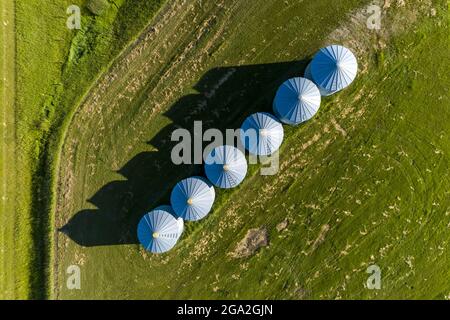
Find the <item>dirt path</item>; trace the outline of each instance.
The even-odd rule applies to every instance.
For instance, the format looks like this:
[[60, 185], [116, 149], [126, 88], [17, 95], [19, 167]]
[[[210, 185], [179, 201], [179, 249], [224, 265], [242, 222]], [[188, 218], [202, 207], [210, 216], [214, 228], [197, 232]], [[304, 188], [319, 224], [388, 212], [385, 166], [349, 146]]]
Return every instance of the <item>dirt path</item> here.
[[0, 2], [1, 22], [1, 63], [1, 79], [0, 83], [1, 93], [1, 120], [0, 124], [1, 138], [1, 159], [0, 164], [1, 188], [0, 241], [1, 245], [0, 252], [0, 299], [10, 298], [14, 298], [15, 294], [14, 260], [15, 200], [15, 187], [14, 183], [15, 179], [15, 83], [15, 25], [14, 16], [15, 4], [14, 0], [5, 0]]

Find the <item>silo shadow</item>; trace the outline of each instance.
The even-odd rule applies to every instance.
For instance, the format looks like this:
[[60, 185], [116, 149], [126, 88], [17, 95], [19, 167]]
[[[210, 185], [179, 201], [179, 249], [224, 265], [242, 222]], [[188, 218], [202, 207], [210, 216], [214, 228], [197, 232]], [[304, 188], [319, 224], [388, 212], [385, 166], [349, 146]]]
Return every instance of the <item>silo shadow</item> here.
[[202, 121], [202, 129], [217, 128], [223, 132], [226, 128], [239, 128], [245, 118], [251, 114], [260, 111], [271, 112], [273, 99], [279, 85], [288, 78], [302, 75], [309, 60], [214, 68], [205, 73], [194, 88], [198, 93], [182, 97], [163, 114], [173, 121], [150, 140], [146, 142], [159, 151], [139, 153], [127, 162], [118, 172], [127, 179], [123, 181], [112, 181], [103, 186], [87, 201], [95, 205], [97, 209], [87, 209], [77, 212], [59, 231], [65, 234], [79, 245], [88, 247], [95, 246], [129, 244], [137, 244], [136, 227], [141, 217], [159, 204], [168, 203], [171, 189], [180, 179], [203, 172], [202, 165], [175, 165], [171, 159], [171, 151], [177, 142], [171, 141], [171, 133], [178, 128], [186, 128], [192, 135], [194, 121]]

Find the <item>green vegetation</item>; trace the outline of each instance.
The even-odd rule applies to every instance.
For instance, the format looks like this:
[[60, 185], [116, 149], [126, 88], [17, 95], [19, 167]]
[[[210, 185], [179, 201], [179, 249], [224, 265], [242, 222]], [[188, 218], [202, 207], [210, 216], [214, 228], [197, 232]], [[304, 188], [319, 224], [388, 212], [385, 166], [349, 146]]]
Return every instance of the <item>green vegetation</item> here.
[[[367, 1], [330, 2], [317, 0], [308, 2], [290, 1], [229, 1], [219, 5], [197, 1], [186, 4], [170, 4], [165, 12], [132, 48], [128, 49], [90, 91], [71, 124], [63, 147], [56, 212], [56, 298], [421, 298], [446, 298], [450, 295], [449, 276], [449, 160], [450, 140], [446, 134], [450, 118], [446, 88], [448, 81], [448, 36], [446, 4], [440, 0], [429, 4], [392, 4], [379, 32], [368, 30], [359, 13]], [[252, 168], [243, 184], [235, 190], [219, 190], [213, 212], [201, 222], [187, 224], [187, 231], [174, 250], [164, 255], [148, 255], [136, 243], [134, 226], [145, 212], [168, 201], [171, 188], [181, 178], [200, 173], [202, 169], [194, 166], [173, 166], [170, 160], [170, 133], [178, 127], [192, 128], [193, 120], [203, 120], [204, 127], [235, 128], [253, 111], [269, 111], [276, 87], [290, 76], [302, 74], [307, 60], [320, 46], [336, 41], [350, 47], [358, 56], [361, 73], [349, 89], [324, 100], [319, 114], [306, 124], [295, 128], [286, 126], [286, 138], [281, 149], [280, 170], [276, 176], [260, 176], [256, 167]], [[249, 229], [265, 225], [270, 234], [270, 244], [248, 259], [233, 259], [230, 254]], [[382, 272], [382, 290], [365, 290], [366, 268], [372, 264], [380, 265]], [[66, 290], [66, 267], [74, 264], [81, 266], [82, 290]], [[276, 226], [287, 219], [288, 227], [279, 232]]]
[[[14, 25], [14, 8], [13, 3], [3, 0], [0, 4], [0, 14], [1, 18], [0, 33], [0, 41], [1, 45], [0, 50], [0, 92], [1, 96], [0, 131], [1, 136], [0, 167], [1, 194], [0, 219], [0, 299], [7, 297], [12, 296], [15, 289], [14, 266], [16, 258], [14, 249], [21, 240], [21, 238], [17, 238], [15, 231], [17, 227], [14, 216], [15, 208], [14, 196], [16, 187], [15, 182], [15, 137], [14, 133], [15, 123], [14, 110], [15, 88], [15, 64], [10, 62], [15, 60]], [[20, 272], [17, 268], [15, 271]]]
[[[9, 163], [13, 163], [18, 174], [6, 182], [13, 187], [12, 182], [21, 188], [8, 190], [8, 198], [15, 204], [5, 223], [5, 228], [11, 235], [4, 245], [8, 250], [14, 246], [14, 259], [8, 259], [2, 267], [9, 271], [4, 271], [8, 278], [5, 282], [5, 297], [40, 298], [48, 296], [50, 291], [49, 284], [51, 236], [54, 177], [60, 147], [65, 128], [81, 99], [100, 73], [108, 67], [112, 60], [129, 41], [148, 23], [163, 1], [162, 0], [144, 1], [118, 0], [99, 16], [93, 16], [85, 10], [85, 1], [44, 1], [34, 0], [17, 2], [8, 0], [1, 4], [15, 9], [16, 22], [15, 27], [16, 57], [16, 87], [15, 116], [16, 126], [12, 125], [16, 137], [15, 158], [10, 159]], [[82, 30], [70, 30], [66, 28], [66, 8], [74, 3], [82, 8]], [[3, 46], [9, 46], [9, 43], [1, 41]], [[132, 2], [133, 9], [129, 10]]]
[[[1, 1], [2, 29], [2, 111], [1, 206], [0, 298], [313, 298], [450, 298], [449, 276], [450, 157], [448, 77], [448, 14], [446, 1], [387, 1], [381, 31], [367, 30], [362, 10], [370, 0], [171, 1], [160, 9], [164, 0], [51, 0]], [[291, 76], [301, 75], [309, 59], [321, 46], [331, 43], [345, 44], [355, 52], [360, 64], [358, 77], [349, 89], [325, 99], [315, 119], [298, 127], [285, 127], [285, 139], [280, 154], [280, 170], [276, 176], [259, 176], [260, 166], [251, 166], [246, 180], [235, 190], [218, 190], [213, 212], [201, 222], [187, 224], [183, 238], [170, 253], [150, 256], [136, 243], [135, 224], [145, 212], [168, 201], [171, 188], [181, 178], [202, 173], [201, 166], [174, 166], [170, 160], [170, 134], [177, 127], [192, 129], [193, 120], [203, 120], [204, 128], [237, 128], [248, 115], [256, 111], [269, 111], [277, 86]], [[269, 232], [269, 245], [248, 258], [235, 259], [230, 254], [249, 229], [264, 226]], [[382, 269], [382, 290], [365, 290], [366, 268], [375, 263]], [[82, 30], [67, 30], [65, 9], [73, 3], [82, 7]], [[66, 289], [67, 267], [75, 264], [81, 267], [81, 290]], [[282, 231], [276, 228], [281, 222], [287, 225]]]
[[108, 9], [110, 5], [108, 1], [106, 0], [89, 0], [87, 4], [87, 8], [94, 14], [97, 15], [101, 15], [105, 13]]

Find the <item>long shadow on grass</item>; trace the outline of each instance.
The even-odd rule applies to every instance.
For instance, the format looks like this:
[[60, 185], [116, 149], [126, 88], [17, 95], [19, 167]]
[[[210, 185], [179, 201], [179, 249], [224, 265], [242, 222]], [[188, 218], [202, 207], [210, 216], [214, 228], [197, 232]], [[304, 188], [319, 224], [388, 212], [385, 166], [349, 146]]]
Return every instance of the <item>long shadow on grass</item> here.
[[112, 181], [96, 192], [88, 201], [98, 208], [78, 211], [63, 228], [59, 229], [81, 246], [93, 246], [127, 244], [137, 243], [136, 228], [141, 217], [159, 204], [168, 203], [172, 187], [181, 179], [196, 174], [203, 174], [201, 165], [174, 165], [170, 157], [172, 148], [177, 143], [171, 141], [171, 135], [174, 130], [181, 127], [193, 132], [194, 121], [202, 121], [203, 132], [209, 128], [217, 128], [223, 131], [227, 128], [239, 128], [244, 119], [251, 114], [258, 111], [271, 112], [273, 98], [279, 85], [288, 78], [302, 75], [307, 60], [291, 62], [215, 68], [207, 72], [194, 87], [198, 93], [182, 97], [164, 114], [174, 122], [162, 130], [147, 143], [155, 147], [158, 152], [143, 152], [138, 154], [125, 164], [119, 171], [126, 179], [125, 181]]

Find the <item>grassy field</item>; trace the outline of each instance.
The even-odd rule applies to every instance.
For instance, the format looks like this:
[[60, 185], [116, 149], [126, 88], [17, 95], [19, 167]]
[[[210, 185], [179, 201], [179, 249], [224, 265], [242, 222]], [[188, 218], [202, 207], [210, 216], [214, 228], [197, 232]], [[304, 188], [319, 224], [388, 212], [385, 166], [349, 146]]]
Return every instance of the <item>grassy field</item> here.
[[[4, 0], [2, 4], [2, 78], [2, 117], [7, 126], [2, 126], [3, 137], [2, 154], [2, 199], [2, 218], [1, 289], [0, 298], [46, 298], [49, 294], [51, 285], [51, 250], [53, 222], [52, 210], [54, 203], [55, 169], [58, 165], [58, 155], [64, 133], [74, 111], [86, 92], [102, 71], [107, 69], [112, 60], [145, 26], [162, 4], [162, 0], [143, 1], [117, 0], [107, 6], [101, 15], [95, 15], [86, 8], [92, 0], [41, 1], [37, 0], [22, 1]], [[73, 4], [80, 6], [82, 17], [81, 30], [69, 30], [66, 26], [66, 9]]]
[[[7, 0], [0, 2], [1, 26], [1, 131], [0, 298], [352, 298], [450, 298], [450, 257], [448, 252], [450, 208], [448, 83], [448, 10], [446, 1], [385, 1], [381, 31], [366, 29], [368, 0], [324, 1], [171, 1], [160, 9], [165, 0], [33, 0], [21, 1]], [[204, 128], [238, 128], [245, 117], [256, 111], [270, 111], [275, 90], [286, 78], [300, 74], [316, 49], [330, 43], [341, 43], [355, 51], [360, 65], [358, 78], [348, 90], [325, 99], [315, 119], [297, 128], [287, 127], [278, 175], [262, 177], [258, 173], [259, 166], [252, 166], [244, 183], [237, 190], [219, 191], [213, 211], [203, 222], [189, 223], [181, 241], [171, 253], [153, 257], [137, 246], [135, 228], [140, 216], [157, 205], [167, 203], [172, 186], [180, 179], [203, 171], [199, 166], [174, 166], [170, 160], [170, 134], [177, 127], [192, 129], [193, 120], [203, 120]], [[229, 255], [250, 228], [265, 227], [269, 232], [269, 245], [250, 258], [234, 259]], [[364, 288], [369, 264], [378, 264], [382, 271], [382, 291]], [[66, 8], [74, 3], [82, 8], [82, 30], [66, 29]], [[82, 289], [71, 291], [66, 288], [66, 267], [76, 264], [81, 267]], [[276, 226], [286, 220], [288, 229], [278, 232]]]
[[0, 175], [1, 183], [0, 238], [1, 247], [0, 254], [0, 299], [14, 295], [14, 283], [15, 279], [13, 273], [16, 257], [14, 248], [15, 232], [15, 201], [14, 197], [15, 191], [15, 132], [14, 128], [15, 124], [14, 108], [15, 86], [15, 67], [14, 63], [9, 63], [15, 59], [14, 23], [14, 7], [13, 2], [3, 0], [0, 4], [1, 26], [0, 40], [1, 46], [0, 62], [1, 70], [0, 88], [1, 96], [1, 119], [0, 123], [1, 143]]
[[[448, 55], [448, 5], [442, 1], [404, 3], [400, 1], [387, 2], [381, 30], [377, 32], [366, 28], [363, 10], [369, 1], [273, 1], [201, 1], [171, 2], [155, 17], [154, 21], [93, 86], [70, 123], [61, 154], [55, 213], [54, 274], [52, 298], [314, 298], [448, 298], [450, 294], [449, 242], [450, 214], [449, 140]], [[359, 62], [359, 76], [349, 89], [323, 100], [319, 114], [305, 125], [285, 128], [286, 137], [280, 152], [280, 170], [276, 176], [260, 176], [256, 165], [252, 167], [244, 183], [234, 190], [219, 190], [213, 212], [202, 222], [189, 223], [183, 238], [172, 252], [161, 255], [148, 255], [136, 243], [135, 228], [138, 220], [146, 211], [168, 201], [170, 190], [179, 179], [202, 172], [199, 166], [174, 166], [170, 160], [170, 133], [177, 127], [192, 128], [193, 120], [203, 120], [204, 127], [235, 128], [253, 111], [269, 111], [277, 86], [290, 76], [301, 75], [308, 60], [317, 49], [328, 43], [342, 43], [355, 51]], [[230, 254], [249, 229], [263, 226], [268, 229], [270, 245], [248, 259], [234, 259]], [[382, 269], [382, 290], [367, 290], [364, 285], [367, 278], [366, 267], [375, 263]], [[77, 264], [81, 270], [81, 290], [68, 290], [66, 268]], [[279, 233], [276, 226], [287, 218], [288, 228]]]

